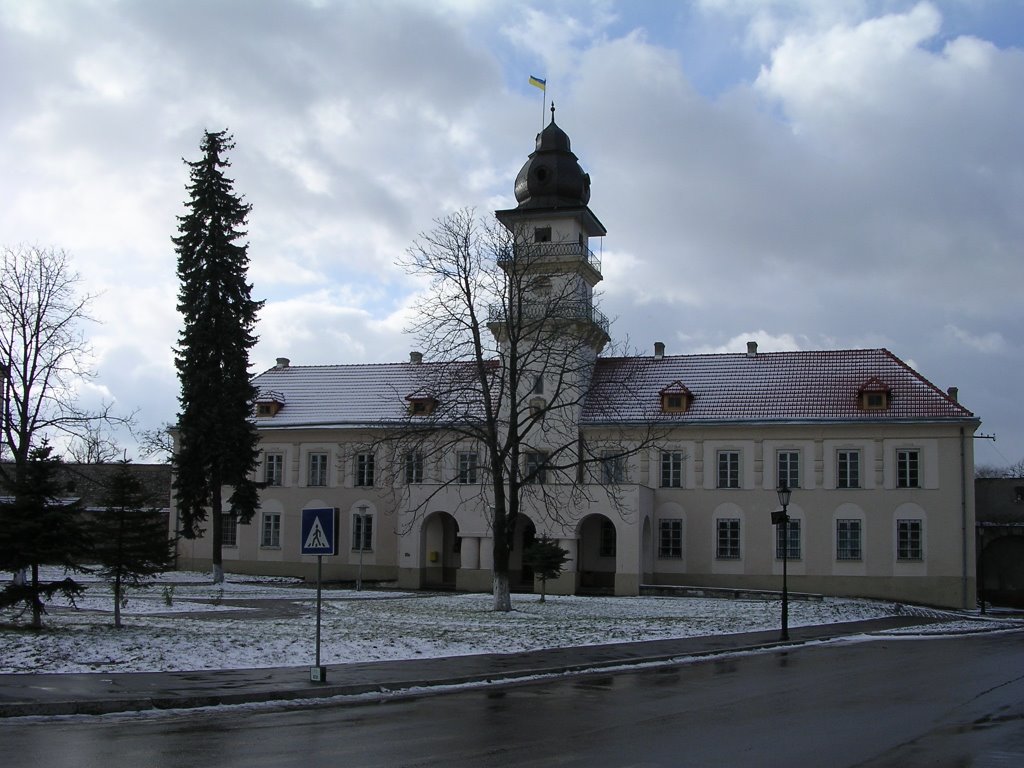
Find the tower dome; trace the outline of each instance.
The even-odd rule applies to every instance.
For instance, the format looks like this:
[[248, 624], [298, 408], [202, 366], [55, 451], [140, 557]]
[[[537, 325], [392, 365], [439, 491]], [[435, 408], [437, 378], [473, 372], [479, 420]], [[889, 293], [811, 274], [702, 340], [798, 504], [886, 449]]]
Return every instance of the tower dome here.
[[576, 156], [571, 152], [569, 136], [555, 123], [554, 116], [555, 107], [551, 104], [552, 120], [536, 137], [536, 148], [522, 168], [516, 178], [514, 192], [520, 209], [554, 208], [587, 206], [590, 198], [590, 177], [581, 167]]

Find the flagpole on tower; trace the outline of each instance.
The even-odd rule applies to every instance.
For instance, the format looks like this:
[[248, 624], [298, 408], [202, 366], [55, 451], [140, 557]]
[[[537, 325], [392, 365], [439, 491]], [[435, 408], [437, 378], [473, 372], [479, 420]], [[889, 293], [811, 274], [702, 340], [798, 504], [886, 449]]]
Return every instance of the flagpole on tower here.
[[542, 102], [541, 125], [541, 132], [544, 128], [544, 118], [546, 110], [546, 80], [532, 75], [529, 78], [529, 83], [535, 87], [539, 88], [543, 94]]

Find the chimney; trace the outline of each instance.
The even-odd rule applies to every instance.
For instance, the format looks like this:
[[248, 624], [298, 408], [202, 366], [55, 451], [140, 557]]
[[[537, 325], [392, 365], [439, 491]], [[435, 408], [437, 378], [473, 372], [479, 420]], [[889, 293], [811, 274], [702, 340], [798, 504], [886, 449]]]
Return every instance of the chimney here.
[[657, 340], [654, 344], [654, 358], [659, 360], [663, 358], [665, 353], [665, 344]]
[[950, 386], [947, 390], [947, 394], [951, 400], [958, 403], [958, 387], [954, 386]]
[[276, 359], [276, 363], [275, 367], [279, 369], [285, 369], [289, 367], [290, 363], [290, 359], [285, 357], [279, 357]]
[[421, 352], [417, 351], [411, 351], [409, 357], [409, 361], [411, 364], [418, 365], [422, 363], [423, 356]]
[[756, 341], [747, 341], [747, 350], [746, 354], [748, 358], [753, 358], [757, 356], [757, 348], [758, 346]]

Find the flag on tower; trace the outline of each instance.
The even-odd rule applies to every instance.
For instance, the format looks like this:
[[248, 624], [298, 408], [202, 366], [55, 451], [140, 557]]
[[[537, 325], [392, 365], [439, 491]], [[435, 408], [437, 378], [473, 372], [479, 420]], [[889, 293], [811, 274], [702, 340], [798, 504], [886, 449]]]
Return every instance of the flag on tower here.
[[546, 80], [531, 75], [529, 78], [529, 84], [533, 85], [541, 90], [546, 92]]

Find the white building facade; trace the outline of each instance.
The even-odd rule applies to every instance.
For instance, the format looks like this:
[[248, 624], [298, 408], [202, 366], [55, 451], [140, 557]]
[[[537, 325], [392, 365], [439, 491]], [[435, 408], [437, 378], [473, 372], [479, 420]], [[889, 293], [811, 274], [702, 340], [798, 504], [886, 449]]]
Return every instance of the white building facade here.
[[[525, 498], [517, 524], [512, 558], [513, 588], [533, 589], [533, 574], [521, 561], [524, 546], [542, 534], [555, 539], [571, 554], [566, 573], [546, 586], [550, 593], [604, 592], [633, 596], [646, 584], [771, 590], [780, 588], [784, 540], [771, 521], [781, 484], [792, 489], [787, 557], [790, 590], [871, 597], [954, 607], [975, 605], [973, 439], [979, 419], [957, 402], [955, 391], [943, 392], [886, 349], [761, 353], [752, 341], [744, 354], [671, 356], [659, 342], [648, 357], [602, 358], [608, 324], [593, 305], [593, 288], [602, 277], [588, 241], [606, 232], [589, 208], [590, 182], [570, 150], [568, 137], [551, 121], [516, 181], [517, 208], [496, 213], [506, 228], [549, 249], [543, 290], [572, 291], [592, 348], [592, 370], [578, 408], [563, 411], [556, 432], [571, 433], [581, 446], [613, 443], [621, 448], [572, 477], [562, 472], [539, 478], [545, 493]], [[261, 393], [254, 418], [261, 435], [261, 509], [248, 526], [225, 521], [223, 558], [226, 571], [313, 577], [317, 558], [300, 554], [301, 509], [330, 507], [339, 510], [339, 555], [323, 559], [324, 579], [393, 582], [402, 587], [490, 591], [492, 538], [483, 447], [470, 441], [437, 451], [403, 452], [387, 444], [387, 431], [406, 423], [435, 364], [413, 352], [408, 363], [294, 367], [284, 358], [254, 380]], [[209, 536], [179, 542], [179, 568], [205, 568], [210, 563]], [[627, 368], [632, 383], [627, 392], [614, 385]], [[499, 320], [489, 325], [499, 340], [505, 331]], [[524, 454], [525, 464], [544, 453]]]

